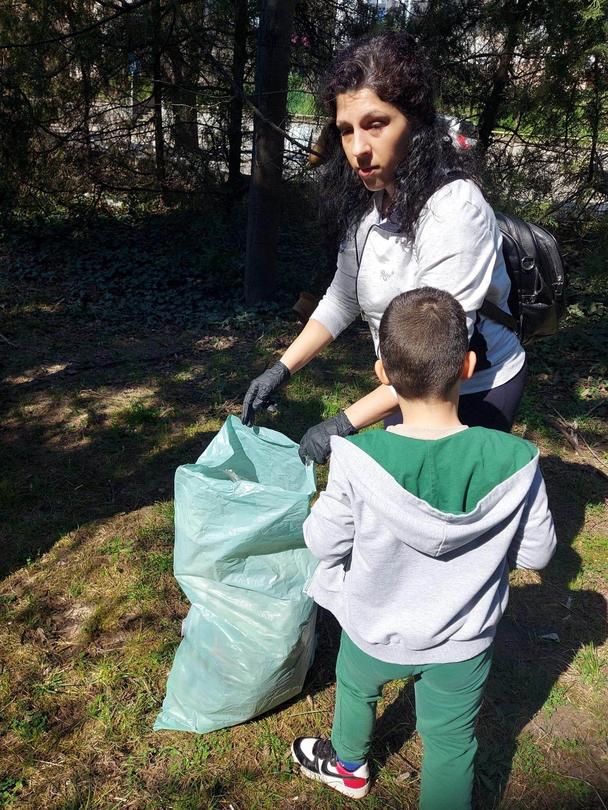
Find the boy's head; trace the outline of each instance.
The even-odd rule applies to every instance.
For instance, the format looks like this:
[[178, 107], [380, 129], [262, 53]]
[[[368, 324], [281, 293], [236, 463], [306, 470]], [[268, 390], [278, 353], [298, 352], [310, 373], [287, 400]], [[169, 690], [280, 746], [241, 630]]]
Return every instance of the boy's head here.
[[400, 294], [391, 301], [382, 318], [379, 333], [379, 347], [384, 373], [399, 395], [405, 399], [436, 399], [445, 400], [461, 377], [468, 377], [473, 373], [474, 361], [468, 349], [468, 336], [465, 313], [458, 301], [447, 292], [429, 287], [424, 287]]

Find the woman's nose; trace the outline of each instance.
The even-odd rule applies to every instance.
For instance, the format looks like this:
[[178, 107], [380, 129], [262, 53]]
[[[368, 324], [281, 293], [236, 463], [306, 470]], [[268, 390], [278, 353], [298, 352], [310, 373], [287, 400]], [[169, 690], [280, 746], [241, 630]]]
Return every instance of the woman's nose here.
[[368, 156], [371, 152], [371, 147], [366, 131], [362, 129], [360, 130], [355, 130], [353, 134], [352, 150], [354, 158], [360, 158]]

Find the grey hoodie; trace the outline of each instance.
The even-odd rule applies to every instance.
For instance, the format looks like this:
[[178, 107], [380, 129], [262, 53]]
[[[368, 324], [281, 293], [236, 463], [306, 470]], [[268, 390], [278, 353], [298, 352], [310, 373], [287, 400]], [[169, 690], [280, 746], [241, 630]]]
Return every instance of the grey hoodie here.
[[[360, 649], [383, 662], [408, 664], [461, 661], [474, 657], [490, 645], [508, 601], [508, 575], [510, 567], [537, 569], [545, 567], [555, 551], [555, 534], [535, 447], [519, 438], [477, 427], [464, 431], [480, 453], [479, 470], [497, 470], [496, 454], [511, 450], [518, 458], [517, 470], [495, 485], [468, 510], [456, 513], [442, 511], [408, 490], [354, 441], [333, 436], [328, 486], [318, 499], [304, 525], [304, 540], [320, 562], [308, 586], [307, 593], [336, 616], [345, 632]], [[460, 481], [458, 448], [464, 448], [461, 436], [411, 446], [421, 459], [416, 481], [453, 462], [454, 486], [466, 488], [471, 482]], [[397, 436], [396, 441], [417, 442]]]

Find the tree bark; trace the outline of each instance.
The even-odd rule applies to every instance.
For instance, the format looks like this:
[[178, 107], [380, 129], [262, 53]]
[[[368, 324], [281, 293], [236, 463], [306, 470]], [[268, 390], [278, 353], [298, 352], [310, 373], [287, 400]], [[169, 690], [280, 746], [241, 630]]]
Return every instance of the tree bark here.
[[601, 117], [601, 95], [599, 85], [598, 55], [594, 53], [593, 58], [592, 80], [593, 96], [588, 108], [588, 117], [592, 135], [591, 144], [587, 174], [587, 184], [591, 185], [594, 181], [598, 151], [597, 148]]
[[152, 5], [153, 33], [154, 38], [153, 45], [153, 92], [155, 147], [155, 161], [156, 179], [160, 188], [164, 190], [166, 174], [162, 106], [162, 82], [161, 59], [161, 19], [160, 0], [154, 0]]
[[90, 121], [91, 105], [93, 96], [91, 84], [91, 67], [89, 62], [83, 57], [80, 58], [80, 68], [82, 80], [82, 98], [83, 102], [82, 123], [84, 141], [88, 163], [92, 163]]
[[170, 90], [173, 115], [173, 134], [176, 150], [192, 154], [198, 150], [197, 97], [195, 87], [196, 77], [185, 60], [179, 46], [170, 48], [169, 57], [173, 75], [173, 81]]
[[[242, 118], [243, 103], [242, 97], [234, 90], [234, 95], [230, 105], [228, 132], [228, 182], [232, 189], [237, 189], [240, 184], [241, 176]], [[235, 19], [232, 73], [235, 84], [242, 92], [247, 53], [248, 14], [247, 0], [234, 0], [234, 9]]]
[[[254, 123], [254, 141], [249, 204], [245, 277], [245, 295], [248, 305], [273, 298], [276, 286], [276, 252], [280, 206], [280, 193], [283, 163], [284, 137], [256, 115]], [[256, 105], [266, 119], [279, 126], [285, 125], [290, 46], [295, 0], [264, 0], [261, 11], [257, 45], [256, 78]]]
[[490, 144], [492, 134], [497, 122], [501, 106], [509, 79], [509, 72], [513, 58], [513, 53], [518, 40], [519, 22], [515, 15], [511, 18], [507, 32], [504, 47], [500, 54], [497, 68], [492, 81], [492, 86], [479, 120], [479, 146], [484, 153]]

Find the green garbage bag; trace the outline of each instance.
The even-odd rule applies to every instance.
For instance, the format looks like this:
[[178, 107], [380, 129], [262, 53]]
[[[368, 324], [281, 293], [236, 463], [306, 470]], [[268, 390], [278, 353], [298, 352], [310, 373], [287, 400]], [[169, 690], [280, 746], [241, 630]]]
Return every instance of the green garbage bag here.
[[299, 694], [314, 654], [315, 603], [302, 592], [317, 563], [304, 544], [302, 529], [316, 487], [313, 465], [304, 466], [297, 455], [298, 445], [277, 431], [261, 427], [248, 428], [231, 415], [195, 464], [180, 465], [175, 474], [175, 528], [174, 575], [192, 605], [182, 626], [182, 638], [169, 675], [165, 700], [154, 727], [202, 733], [244, 722]]

